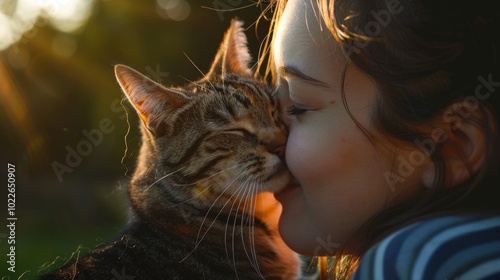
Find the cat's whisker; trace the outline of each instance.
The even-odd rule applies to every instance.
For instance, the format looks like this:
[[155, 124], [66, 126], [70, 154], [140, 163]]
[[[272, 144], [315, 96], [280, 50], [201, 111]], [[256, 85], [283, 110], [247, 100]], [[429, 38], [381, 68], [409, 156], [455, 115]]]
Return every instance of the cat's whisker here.
[[146, 192], [153, 186], [157, 183], [166, 178], [188, 167], [186, 166], [184, 167], [182, 167], [170, 173], [165, 175], [166, 176], [163, 176], [154, 182], [142, 191], [145, 192]]
[[[236, 225], [236, 221], [237, 221], [236, 217], [238, 217], [238, 213], [241, 209], [241, 214], [242, 220], [244, 217], [244, 211], [242, 207], [241, 206], [243, 199], [238, 199], [238, 206], [236, 209], [235, 218], [233, 224], [231, 243], [232, 245], [233, 259], [232, 259], [235, 270], [236, 275], [239, 280], [237, 268], [238, 269], [236, 262], [236, 256], [237, 256], [236, 252], [237, 250], [235, 244], [235, 239], [236, 233], [235, 235]], [[248, 190], [248, 182], [249, 180], [247, 179], [244, 184], [240, 185], [239, 188], [240, 189], [242, 193], [239, 198], [241, 198], [245, 197]]]
[[[217, 197], [209, 208], [202, 221], [196, 238], [195, 245], [195, 246], [192, 251], [187, 254], [184, 258], [179, 261], [179, 263], [183, 261], [188, 257], [194, 252], [195, 252], [197, 248], [201, 242], [222, 212], [224, 208], [223, 206], [221, 209], [214, 219], [208, 227], [204, 234], [200, 237], [201, 232], [204, 224], [211, 210], [229, 187], [245, 172], [241, 171], [238, 175], [233, 178], [223, 189], [220, 193], [218, 197]], [[234, 193], [230, 196], [229, 200], [236, 194]]]
[[[239, 168], [244, 164], [238, 164], [231, 167], [222, 170], [215, 173], [208, 177], [193, 183], [187, 184], [172, 184], [172, 186], [179, 187], [187, 187], [197, 185], [218, 175], [229, 170], [237, 168]], [[186, 203], [192, 200], [197, 199], [204, 193], [208, 190], [212, 188], [213, 185], [208, 185], [208, 186], [198, 193], [192, 197], [188, 199], [172, 205], [171, 207], [177, 207], [182, 204]]]
[[[257, 249], [255, 245], [255, 220], [254, 218], [254, 223], [252, 226], [252, 246], [254, 250], [254, 259], [256, 264], [256, 268], [259, 275], [264, 279], [264, 278], [260, 270], [259, 263], [257, 259]], [[262, 199], [262, 197], [256, 197], [257, 194], [263, 192], [262, 185], [262, 179], [260, 178], [256, 186], [255, 194], [254, 207], [252, 214], [255, 215], [255, 213], [257, 205], [257, 199]]]
[[218, 217], [221, 213], [227, 204], [236, 194], [236, 192], [235, 192], [228, 198], [228, 202], [224, 204], [221, 208], [219, 212], [214, 219], [203, 236], [202, 237], [200, 241], [198, 241], [201, 230], [205, 221], [208, 216], [208, 215], [212, 209], [218, 201], [232, 185], [244, 172], [245, 171], [242, 171], [237, 175], [227, 184], [226, 185], [220, 193], [218, 197], [217, 197], [209, 208], [203, 220], [198, 233], [197, 239], [196, 246], [199, 244], [210, 228], [215, 222]]
[[[248, 211], [250, 210], [246, 209], [250, 207], [250, 204], [249, 200], [251, 199], [246, 198], [242, 209], [242, 213], [243, 217], [240, 224], [240, 228], [241, 232], [244, 232], [244, 229], [250, 221], [249, 218], [251, 217], [248, 213]], [[246, 235], [241, 234], [241, 238], [243, 246], [243, 249], [246, 255], [253, 267], [255, 267], [256, 266], [252, 263], [251, 258], [248, 251], [246, 247], [245, 236]], [[252, 192], [254, 181], [251, 182], [253, 183], [249, 185], [248, 190], [249, 194], [253, 193]]]
[[[249, 233], [250, 253], [251, 251], [252, 260], [254, 264], [254, 268], [255, 268], [259, 275], [261, 274], [257, 260], [255, 244], [255, 217], [251, 221], [251, 223]], [[252, 190], [252, 196], [250, 214], [251, 212], [252, 218], [255, 214], [256, 204], [257, 194], [259, 193], [258, 186], [259, 188], [259, 183], [255, 181], [251, 188]]]
[[260, 185], [261, 187], [260, 181], [253, 181], [253, 183], [251, 187], [252, 194], [251, 198], [250, 203], [251, 208], [249, 209], [250, 217], [252, 217], [250, 226], [250, 230], [248, 232], [250, 251], [251, 258], [250, 263], [253, 260], [254, 267], [258, 274], [262, 277], [262, 275], [260, 271], [259, 263], [257, 261], [257, 253], [255, 249], [255, 210], [257, 207], [257, 201], [258, 197], [256, 195], [260, 193], [259, 188]]
[[[205, 6], [201, 6], [201, 8], [202, 8], [218, 12], [233, 12], [239, 10], [250, 8], [251, 7], [256, 5], [253, 3], [251, 4], [240, 7], [233, 8], [219, 9], [218, 9], [214, 7]], [[251, 27], [253, 24], [249, 26]]]
[[[244, 199], [244, 203], [242, 209], [242, 217], [240, 225], [240, 228], [241, 232], [245, 232], [243, 230], [246, 224], [247, 224], [246, 220], [248, 219], [249, 215], [247, 214], [248, 212], [247, 208], [248, 206], [249, 199]], [[250, 258], [247, 249], [245, 245], [246, 243], [244, 239], [245, 237], [242, 233], [241, 237], [244, 251], [248, 259], [250, 260]], [[251, 186], [249, 186], [246, 191], [250, 192], [251, 190]]]
[[[240, 208], [241, 200], [242, 199], [235, 199], [237, 200], [233, 200], [233, 202], [231, 206], [231, 209], [229, 209], [229, 213], [234, 213], [233, 217], [235, 218], [234, 220], [236, 221], [236, 217], [238, 217], [238, 213]], [[241, 184], [235, 192], [236, 196], [243, 197], [245, 191], [248, 184], [249, 179], [246, 180]], [[224, 233], [224, 240], [227, 240], [227, 229], [229, 225], [229, 220], [230, 220], [232, 216], [228, 216], [226, 222], [226, 227]], [[233, 233], [231, 237], [232, 241], [232, 247], [234, 251], [234, 230], [235, 226], [233, 224]], [[229, 259], [229, 254], [227, 251], [227, 242], [225, 242], [226, 255], [228, 256], [228, 261]], [[237, 202], [238, 202], [238, 206], [236, 208], [235, 212], [233, 212], [233, 209], [236, 203]], [[242, 193], [243, 191], [243, 194], [239, 194]]]
[[172, 183], [172, 186], [179, 187], [185, 187], [197, 185], [218, 175], [222, 173], [233, 169], [240, 168], [245, 163], [240, 163], [242, 164], [237, 164], [233, 166], [229, 167], [225, 169], [219, 170], [221, 171], [216, 172], [208, 177], [205, 178], [195, 182], [187, 184], [182, 184]]
[[[185, 77], [181, 76], [180, 77], [189, 84], [196, 87], [203, 87], [205, 84], [198, 81], [193, 81]], [[214, 91], [215, 93], [215, 87], [211, 82], [207, 80], [206, 82], [207, 82]]]
[[202, 84], [197, 81], [194, 81], [187, 78], [183, 76], [178, 76], [186, 82], [191, 85], [195, 85], [198, 86]]
[[196, 69], [199, 73], [205, 77], [206, 77], [206, 75], [194, 62], [184, 51], [183, 53], [186, 57]]
[[[196, 65], [186, 53], [183, 54], [187, 57], [187, 58], [200, 73], [201, 74], [202, 74], [204, 78], [207, 78], [207, 74], [203, 73], [200, 68]], [[206, 80], [211, 86], [214, 90], [215, 92], [215, 87], [211, 81], [209, 80], [211, 79], [206, 79]]]
[[[237, 276], [236, 264], [235, 239], [236, 233], [235, 235], [236, 223], [237, 219], [234, 219], [233, 225], [232, 236], [232, 244], [233, 258], [233, 262], [235, 269], [236, 274]], [[235, 217], [237, 217], [240, 210], [242, 211], [242, 220], [244, 217], [244, 211], [241, 205], [243, 199], [239, 199], [238, 206], [236, 209]], [[240, 187], [243, 191], [243, 193], [241, 196], [241, 197], [245, 197], [245, 195], [249, 188], [245, 186], [247, 186], [248, 179], [244, 185], [240, 185]]]
[[[229, 256], [227, 240], [227, 234], [229, 223], [231, 216], [228, 216], [226, 223], [224, 234], [224, 240], [225, 250], [227, 258], [231, 265], [231, 261]], [[245, 190], [245, 186], [246, 186], [249, 179], [248, 179], [240, 185], [236, 191], [236, 195], [242, 197], [238, 194], [243, 191]], [[229, 210], [229, 213], [233, 213], [233, 209], [235, 205], [238, 200], [233, 200], [231, 207]], [[237, 217], [239, 207], [237, 207], [236, 210], [235, 217]], [[236, 269], [236, 265], [234, 261], [233, 262], [234, 266], [233, 267], [235, 271]], [[233, 248], [233, 258], [234, 256], [234, 244], [231, 245], [233, 245], [232, 250]], [[232, 236], [234, 237], [234, 233]]]

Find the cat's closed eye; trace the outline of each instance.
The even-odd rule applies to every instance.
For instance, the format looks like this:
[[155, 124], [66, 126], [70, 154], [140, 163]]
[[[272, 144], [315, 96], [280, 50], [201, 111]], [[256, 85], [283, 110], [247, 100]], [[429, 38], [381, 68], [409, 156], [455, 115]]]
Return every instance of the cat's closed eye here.
[[256, 146], [260, 144], [258, 137], [254, 134], [248, 131], [248, 130], [243, 129], [241, 130], [243, 134], [243, 135], [247, 141], [249, 141], [252, 145]]

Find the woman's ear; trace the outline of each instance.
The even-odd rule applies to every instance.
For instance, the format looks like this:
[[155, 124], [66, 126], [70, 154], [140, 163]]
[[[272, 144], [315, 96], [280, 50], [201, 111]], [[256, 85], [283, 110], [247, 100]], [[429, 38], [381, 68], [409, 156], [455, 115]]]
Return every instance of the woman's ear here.
[[479, 172], [483, 166], [485, 158], [486, 149], [485, 138], [488, 127], [484, 127], [488, 124], [488, 114], [478, 106], [474, 108], [468, 108], [463, 102], [454, 104], [448, 107], [443, 116], [444, 123], [443, 128], [446, 138], [441, 145], [441, 151], [446, 170], [445, 180], [446, 186], [455, 186], [464, 182]]

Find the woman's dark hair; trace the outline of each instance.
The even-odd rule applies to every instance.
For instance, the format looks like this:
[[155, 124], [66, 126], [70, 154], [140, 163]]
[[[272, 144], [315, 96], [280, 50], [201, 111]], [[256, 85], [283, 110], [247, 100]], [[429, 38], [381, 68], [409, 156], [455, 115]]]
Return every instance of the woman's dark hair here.
[[[433, 184], [417, 195], [379, 213], [360, 228], [355, 236], [338, 250], [335, 263], [335, 279], [349, 278], [357, 267], [360, 256], [371, 246], [390, 232], [410, 221], [445, 210], [500, 210], [500, 169], [500, 13], [492, 0], [462, 1], [458, 0], [372, 0], [368, 1], [336, 0], [317, 0], [323, 20], [352, 62], [376, 81], [380, 92], [373, 113], [373, 124], [377, 131], [394, 139], [405, 141], [427, 153], [434, 163], [435, 173]], [[477, 173], [469, 169], [470, 179], [451, 187], [446, 177], [449, 171], [442, 150], [442, 144], [421, 131], [422, 126], [432, 129], [438, 128], [435, 121], [452, 127], [466, 121], [479, 127], [484, 134], [484, 159], [482, 167]], [[276, 0], [275, 17], [271, 24], [271, 30], [278, 22], [287, 1]], [[271, 52], [269, 58], [267, 73], [273, 75]], [[365, 129], [360, 127], [376, 145], [378, 140]], [[343, 102], [348, 112], [347, 102]]]

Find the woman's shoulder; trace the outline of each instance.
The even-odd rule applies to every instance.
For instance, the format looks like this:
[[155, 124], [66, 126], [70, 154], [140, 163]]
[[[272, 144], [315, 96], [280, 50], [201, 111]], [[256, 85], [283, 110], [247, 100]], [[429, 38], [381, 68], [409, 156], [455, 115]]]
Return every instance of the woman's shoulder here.
[[463, 213], [461, 214], [450, 214], [435, 216], [423, 219], [399, 229], [386, 237], [366, 252], [362, 258], [357, 271], [352, 279], [451, 279], [500, 279], [500, 214]]

